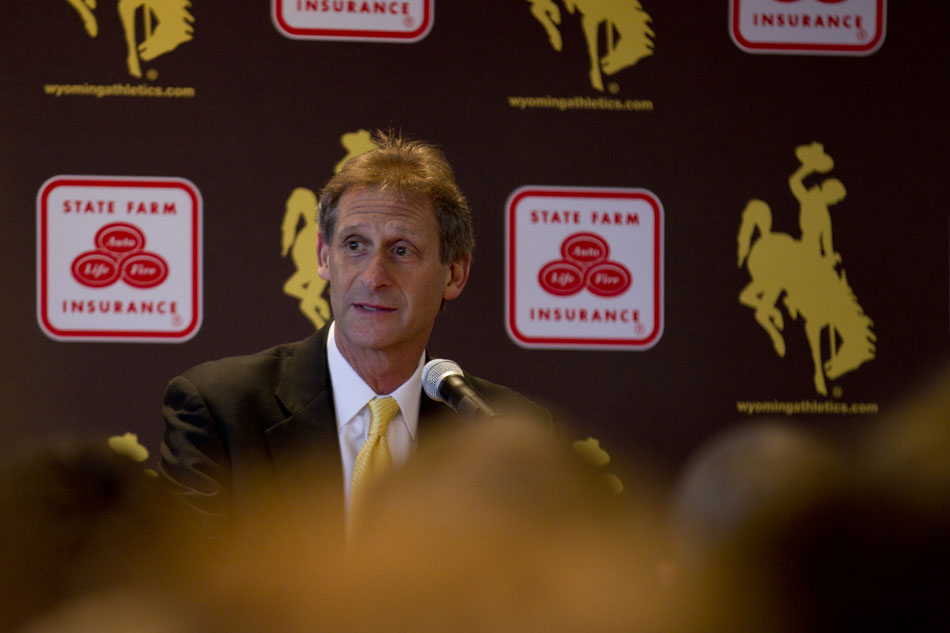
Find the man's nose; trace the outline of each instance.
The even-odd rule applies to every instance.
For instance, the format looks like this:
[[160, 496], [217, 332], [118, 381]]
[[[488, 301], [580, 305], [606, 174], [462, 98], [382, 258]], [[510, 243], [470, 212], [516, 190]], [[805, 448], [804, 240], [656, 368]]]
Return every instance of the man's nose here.
[[390, 267], [390, 262], [385, 251], [380, 250], [372, 253], [367, 261], [366, 266], [361, 274], [361, 279], [364, 285], [368, 288], [373, 289], [389, 285], [391, 280]]

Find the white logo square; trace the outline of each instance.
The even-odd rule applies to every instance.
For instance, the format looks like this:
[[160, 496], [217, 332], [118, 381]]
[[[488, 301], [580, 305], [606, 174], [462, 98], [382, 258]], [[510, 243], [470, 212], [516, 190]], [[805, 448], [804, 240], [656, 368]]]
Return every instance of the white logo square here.
[[848, 55], [868, 55], [876, 51], [883, 43], [886, 27], [886, 0], [730, 0], [729, 22], [730, 36], [739, 48], [750, 53]]
[[201, 196], [192, 182], [178, 178], [141, 178], [106, 176], [57, 176], [44, 182], [37, 195], [37, 319], [42, 330], [52, 339], [64, 341], [129, 341], [182, 342], [196, 335], [201, 323]]
[[272, 19], [279, 32], [290, 39], [337, 40], [412, 43], [423, 39], [432, 28], [434, 11], [434, 0], [272, 0]]
[[510, 194], [506, 212], [506, 325], [510, 338], [522, 347], [644, 350], [656, 344], [663, 330], [663, 209], [656, 195], [644, 189], [624, 189], [524, 186]]

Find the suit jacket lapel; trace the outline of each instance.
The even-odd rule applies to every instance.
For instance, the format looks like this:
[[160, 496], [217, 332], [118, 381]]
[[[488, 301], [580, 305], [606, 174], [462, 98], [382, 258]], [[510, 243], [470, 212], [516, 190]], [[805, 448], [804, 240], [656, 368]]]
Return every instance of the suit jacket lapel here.
[[[315, 513], [332, 511], [325, 507], [329, 499], [342, 520], [344, 515], [342, 463], [340, 453], [338, 432], [326, 351], [329, 328], [329, 324], [300, 343], [281, 371], [281, 378], [274, 394], [287, 416], [265, 430], [275, 474], [284, 494], [290, 514], [297, 521], [312, 521]], [[421, 398], [417, 433], [421, 446], [427, 445], [440, 430], [459, 420], [449, 406], [433, 400], [423, 393]]]
[[[274, 470], [292, 515], [296, 514], [300, 519], [313, 521], [314, 513], [334, 511], [343, 517], [342, 468], [335, 412], [326, 354], [326, 343], [329, 325], [300, 343], [281, 371], [281, 378], [274, 395], [288, 416], [265, 430]], [[322, 507], [329, 501], [335, 505], [333, 509]]]

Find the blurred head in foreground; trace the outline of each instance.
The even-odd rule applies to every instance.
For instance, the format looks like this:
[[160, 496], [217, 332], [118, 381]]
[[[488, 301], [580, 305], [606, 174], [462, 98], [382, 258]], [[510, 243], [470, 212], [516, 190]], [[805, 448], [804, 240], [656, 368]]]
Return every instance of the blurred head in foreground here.
[[[302, 545], [265, 537], [266, 548], [234, 552], [214, 568], [210, 588], [204, 595], [227, 603], [226, 616], [209, 623], [212, 631], [254, 630], [255, 623], [274, 631], [355, 631], [465, 632], [582, 631], [650, 632], [674, 630], [655, 575], [658, 539], [653, 512], [637, 503], [625, 503], [610, 490], [602, 475], [570, 455], [567, 442], [556, 442], [550, 432], [507, 422], [469, 426], [431, 441], [407, 465], [380, 483], [357, 533], [350, 534], [346, 553], [321, 541], [302, 539]], [[323, 534], [322, 519], [316, 515], [307, 533]]]
[[170, 554], [179, 550], [174, 541], [184, 535], [177, 524], [179, 504], [152, 478], [147, 476], [142, 466], [108, 449], [104, 440], [94, 445], [84, 440], [53, 444], [24, 454], [0, 465], [0, 631], [13, 631], [44, 614], [82, 596], [149, 585], [169, 570]]
[[868, 519], [854, 535], [855, 544], [871, 563], [861, 576], [863, 594], [867, 596], [866, 619], [877, 626], [898, 630], [913, 621], [915, 630], [950, 631], [950, 364], [946, 364], [924, 381], [872, 429], [859, 448], [858, 458], [861, 475], [860, 499]]
[[812, 561], [823, 555], [820, 551], [827, 530], [833, 530], [846, 486], [844, 467], [832, 449], [817, 438], [795, 428], [775, 422], [733, 428], [712, 438], [691, 458], [674, 493], [674, 523], [684, 583], [706, 602], [702, 608], [708, 619], [707, 631], [805, 631], [799, 623], [811, 618], [809, 601]]
[[950, 405], [950, 372], [944, 371], [842, 451], [821, 438], [778, 421], [733, 428], [711, 439], [691, 460], [675, 492], [675, 517], [683, 576], [709, 619], [703, 631], [745, 631], [836, 632], [854, 630], [950, 630]]

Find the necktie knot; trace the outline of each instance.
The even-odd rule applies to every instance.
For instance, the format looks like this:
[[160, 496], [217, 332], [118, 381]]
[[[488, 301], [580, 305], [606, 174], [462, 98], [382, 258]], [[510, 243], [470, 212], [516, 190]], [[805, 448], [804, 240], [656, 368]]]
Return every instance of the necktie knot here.
[[371, 420], [367, 440], [368, 443], [370, 437], [376, 437], [385, 435], [389, 424], [399, 410], [399, 405], [393, 397], [388, 396], [384, 398], [374, 398], [369, 401], [368, 405], [371, 415]]

